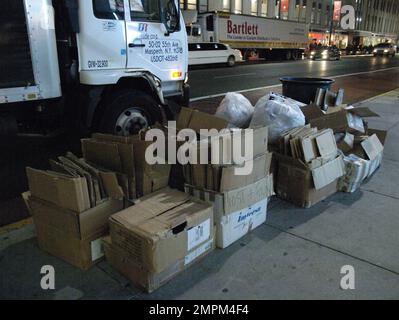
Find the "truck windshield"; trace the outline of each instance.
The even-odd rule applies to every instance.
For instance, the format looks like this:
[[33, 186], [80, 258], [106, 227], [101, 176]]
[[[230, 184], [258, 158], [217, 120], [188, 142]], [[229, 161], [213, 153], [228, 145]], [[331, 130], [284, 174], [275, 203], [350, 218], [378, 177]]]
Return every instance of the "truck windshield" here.
[[[160, 21], [159, 0], [129, 0], [130, 5], [131, 17], [132, 20], [149, 21]], [[93, 6], [94, 12], [96, 17], [100, 19], [115, 20], [124, 20], [124, 0], [93, 0]]]

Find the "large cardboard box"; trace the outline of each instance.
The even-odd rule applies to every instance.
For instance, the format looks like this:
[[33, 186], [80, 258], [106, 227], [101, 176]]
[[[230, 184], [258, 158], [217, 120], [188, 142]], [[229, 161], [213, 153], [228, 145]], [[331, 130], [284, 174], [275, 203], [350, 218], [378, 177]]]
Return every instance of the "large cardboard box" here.
[[250, 185], [237, 189], [221, 193], [186, 185], [186, 192], [191, 195], [197, 198], [214, 204], [214, 215], [217, 233], [216, 234], [216, 245], [220, 248], [226, 248], [265, 222], [267, 217], [267, 210], [268, 200], [270, 196], [274, 195], [273, 186], [273, 177], [271, 174], [266, 177]]
[[114, 215], [110, 219], [110, 233], [113, 243], [128, 253], [130, 259], [150, 272], [159, 273], [170, 267], [178, 261], [183, 259], [194, 249], [212, 238], [214, 226], [213, 217], [213, 205], [197, 200], [182, 192], [168, 188], [165, 188], [141, 199], [136, 205]]
[[176, 261], [170, 266], [158, 273], [150, 271], [138, 264], [135, 260], [130, 257], [129, 253], [120, 247], [112, 244], [111, 236], [103, 239], [105, 256], [108, 263], [128, 279], [138, 286], [144, 289], [149, 293], [151, 293], [165, 284], [170, 281], [179, 274], [194, 264], [200, 261], [211, 252], [214, 250], [215, 246], [214, 235], [213, 237], [188, 253], [185, 257]]
[[338, 179], [344, 175], [344, 165], [341, 157], [338, 157], [333, 161], [319, 167], [314, 171], [306, 164], [299, 160], [276, 153], [274, 153], [275, 161], [275, 188], [277, 196], [294, 204], [301, 207], [309, 208], [337, 192], [337, 187]]
[[39, 247], [43, 250], [81, 269], [86, 270], [102, 259], [103, 255], [101, 244], [101, 238], [107, 235], [109, 229], [108, 224], [108, 220], [111, 215], [122, 210], [125, 207], [123, 201], [113, 200], [109, 200], [98, 206], [79, 213], [63, 208], [61, 208], [51, 203], [34, 197], [28, 192], [23, 195], [29, 210], [33, 217], [36, 228]]

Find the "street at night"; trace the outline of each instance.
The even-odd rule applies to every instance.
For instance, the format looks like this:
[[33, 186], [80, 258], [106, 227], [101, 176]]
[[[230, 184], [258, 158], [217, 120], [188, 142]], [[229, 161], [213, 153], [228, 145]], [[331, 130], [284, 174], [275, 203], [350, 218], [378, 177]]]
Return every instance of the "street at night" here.
[[129, 300], [134, 319], [199, 319], [203, 317], [249, 319], [267, 309], [262, 300], [399, 300], [399, 278], [399, 2], [395, 0], [161, 0], [3, 0], [0, 5], [0, 175], [0, 300]]

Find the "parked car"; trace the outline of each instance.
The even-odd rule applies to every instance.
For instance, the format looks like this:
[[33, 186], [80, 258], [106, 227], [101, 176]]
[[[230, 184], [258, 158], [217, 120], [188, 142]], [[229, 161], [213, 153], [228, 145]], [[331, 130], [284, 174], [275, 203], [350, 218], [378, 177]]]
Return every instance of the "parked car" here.
[[317, 48], [310, 53], [310, 58], [313, 60], [340, 60], [341, 58], [341, 53], [337, 46], [322, 46]]
[[228, 45], [217, 43], [189, 43], [189, 65], [215, 64], [221, 63], [226, 64], [230, 67], [234, 66], [238, 62], [244, 61], [240, 50], [233, 49]]
[[396, 46], [392, 45], [394, 44], [386, 43], [382, 43], [384, 44], [379, 44], [376, 46], [375, 47], [373, 53], [374, 56], [380, 56], [378, 55], [385, 56], [389, 56], [394, 57], [396, 54]]

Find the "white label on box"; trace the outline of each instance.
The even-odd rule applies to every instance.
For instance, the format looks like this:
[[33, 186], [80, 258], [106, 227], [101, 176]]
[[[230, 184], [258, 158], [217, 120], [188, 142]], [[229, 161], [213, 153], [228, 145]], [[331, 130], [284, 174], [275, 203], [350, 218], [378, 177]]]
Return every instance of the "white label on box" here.
[[102, 244], [102, 239], [100, 238], [91, 242], [91, 252], [92, 260], [93, 262], [103, 257], [104, 257], [104, 252]]
[[227, 216], [222, 217], [220, 224], [220, 228], [217, 229], [217, 246], [220, 248], [225, 248], [244, 236], [249, 232], [262, 224], [266, 221], [268, 199], [265, 199], [243, 210], [238, 211]]
[[190, 253], [185, 257], [185, 265], [188, 265], [200, 256], [204, 254], [205, 252], [209, 251], [212, 247], [213, 239], [212, 239], [207, 242]]
[[198, 225], [188, 230], [188, 251], [190, 251], [202, 243], [210, 238], [211, 220], [209, 219]]

